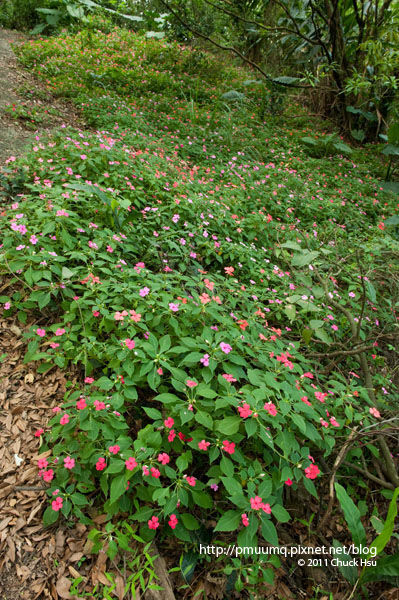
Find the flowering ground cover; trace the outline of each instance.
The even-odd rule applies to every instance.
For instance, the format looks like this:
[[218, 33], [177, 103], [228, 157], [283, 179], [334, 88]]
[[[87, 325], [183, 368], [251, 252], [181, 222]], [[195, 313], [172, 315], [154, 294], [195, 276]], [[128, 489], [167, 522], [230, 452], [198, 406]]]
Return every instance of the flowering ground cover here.
[[[274, 116], [267, 93], [259, 95], [259, 84], [240, 68], [222, 64], [205, 53], [116, 29], [108, 33], [66, 35], [30, 42], [18, 50], [20, 60], [55, 94], [74, 99], [88, 125], [84, 131], [63, 127], [52, 138], [37, 137], [30, 154], [8, 164], [24, 176], [19, 195], [10, 198], [1, 220], [3, 269], [11, 276], [15, 291], [0, 298], [5, 317], [16, 316], [24, 324], [32, 313], [38, 317], [26, 336], [29, 342], [25, 362], [36, 361], [38, 373], [77, 365], [81, 374], [79, 386], [69, 384], [64, 403], [54, 409], [37, 433], [43, 451], [51, 449], [51, 455], [38, 461], [38, 475], [48, 486], [48, 506], [43, 515], [45, 525], [76, 518], [88, 526], [97, 513], [107, 513], [106, 548], [110, 559], [129, 549], [129, 536], [167, 546], [176, 537], [186, 565], [194, 572], [199, 544], [277, 545], [293, 516], [292, 499], [303, 498], [326, 511], [330, 477], [347, 482], [347, 490], [354, 500], [367, 496], [369, 474], [389, 499], [398, 483], [397, 458], [381, 433], [379, 422], [396, 418], [397, 383], [398, 231], [389, 221], [398, 211], [397, 197], [381, 188], [381, 168], [372, 148], [323, 158], [310, 157], [300, 140], [309, 131], [307, 115], [292, 98], [287, 112], [297, 111], [306, 126], [290, 127], [288, 115]], [[273, 555], [260, 561], [219, 558], [216, 567], [225, 571], [228, 587], [255, 592], [259, 585], [270, 584], [281, 561]], [[102, 532], [92, 528], [91, 537], [98, 552], [101, 546]], [[245, 95], [245, 100], [228, 100], [231, 89]]]

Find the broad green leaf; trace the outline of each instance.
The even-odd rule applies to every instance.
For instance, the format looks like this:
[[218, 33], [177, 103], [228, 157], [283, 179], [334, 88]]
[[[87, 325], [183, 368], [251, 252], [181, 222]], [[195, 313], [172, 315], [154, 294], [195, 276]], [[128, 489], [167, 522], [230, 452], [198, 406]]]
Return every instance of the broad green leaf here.
[[344, 488], [339, 483], [335, 483], [335, 491], [349, 529], [352, 535], [352, 539], [357, 546], [366, 545], [366, 534], [363, 526], [361, 522], [361, 518], [360, 512], [357, 507], [349, 496]]
[[[388, 509], [388, 513], [381, 532], [375, 539], [371, 544], [369, 549], [374, 548], [376, 549], [376, 555], [379, 555], [384, 549], [387, 544], [391, 538], [394, 530], [395, 524], [395, 519], [397, 515], [398, 511], [398, 504], [397, 500], [399, 493], [399, 488], [396, 488]], [[367, 558], [367, 553], [363, 555]]]
[[218, 521], [214, 531], [233, 531], [237, 529], [239, 524], [241, 520], [241, 513], [237, 511], [229, 510], [221, 516], [221, 517]]

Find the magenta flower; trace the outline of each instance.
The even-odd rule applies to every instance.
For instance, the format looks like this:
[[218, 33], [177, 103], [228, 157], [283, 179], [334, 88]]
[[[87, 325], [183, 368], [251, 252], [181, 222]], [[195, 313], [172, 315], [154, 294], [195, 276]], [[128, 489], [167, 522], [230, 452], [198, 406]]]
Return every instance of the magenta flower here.
[[85, 398], [81, 397], [76, 403], [76, 407], [78, 410], [82, 410], [86, 408], [87, 406], [87, 404]]
[[66, 469], [73, 469], [75, 465], [75, 461], [73, 458], [67, 457], [64, 460], [64, 465]]
[[165, 453], [160, 453], [158, 456], [158, 460], [161, 464], [165, 465], [169, 463], [170, 462], [170, 458], [168, 454], [164, 452]]
[[132, 471], [136, 466], [137, 468], [137, 462], [134, 457], [131, 457], [125, 461], [125, 465], [127, 469], [128, 470]]
[[45, 329], [38, 328], [36, 331], [36, 333], [39, 337], [43, 337], [47, 334], [46, 333]]
[[156, 530], [159, 526], [159, 522], [158, 517], [154, 516], [148, 521], [148, 527], [151, 529]]
[[63, 500], [62, 498], [58, 496], [53, 502], [52, 500], [52, 509], [57, 512], [61, 509], [63, 504]]
[[198, 448], [201, 450], [207, 451], [210, 444], [211, 443], [204, 440], [201, 440], [198, 444]]
[[222, 351], [226, 354], [230, 353], [232, 349], [232, 347], [228, 344], [223, 342], [219, 344]]
[[203, 365], [205, 367], [209, 366], [209, 354], [205, 354], [200, 360], [200, 361]]

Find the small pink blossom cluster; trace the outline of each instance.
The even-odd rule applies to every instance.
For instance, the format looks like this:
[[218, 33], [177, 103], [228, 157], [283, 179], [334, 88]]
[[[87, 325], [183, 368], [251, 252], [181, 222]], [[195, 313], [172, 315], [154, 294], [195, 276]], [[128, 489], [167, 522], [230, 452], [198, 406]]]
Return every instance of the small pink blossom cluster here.
[[257, 496], [250, 498], [250, 500], [251, 508], [255, 510], [263, 510], [266, 514], [271, 514], [271, 509], [270, 504], [266, 503], [266, 505], [263, 501], [261, 497]]

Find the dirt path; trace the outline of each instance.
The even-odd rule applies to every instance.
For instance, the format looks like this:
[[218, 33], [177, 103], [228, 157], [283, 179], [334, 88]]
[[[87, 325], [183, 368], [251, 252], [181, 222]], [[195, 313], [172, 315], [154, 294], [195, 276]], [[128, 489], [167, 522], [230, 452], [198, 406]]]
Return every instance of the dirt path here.
[[25, 34], [15, 31], [0, 29], [0, 169], [5, 166], [7, 159], [11, 156], [18, 156], [22, 154], [24, 149], [37, 134], [50, 133], [58, 128], [62, 123], [76, 127], [81, 125], [79, 115], [75, 107], [66, 101], [52, 97], [46, 89], [30, 73], [19, 66], [11, 45], [25, 42], [28, 38]]
[[26, 77], [18, 68], [16, 59], [11, 47], [11, 43], [24, 41], [24, 36], [19, 33], [1, 29], [0, 32], [0, 165], [3, 165], [6, 159], [13, 155], [18, 155], [22, 150], [32, 136], [33, 135], [17, 122], [13, 123], [7, 117], [4, 112], [4, 109], [7, 105], [19, 103], [20, 99], [15, 91]]

